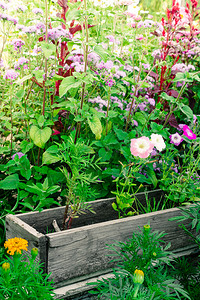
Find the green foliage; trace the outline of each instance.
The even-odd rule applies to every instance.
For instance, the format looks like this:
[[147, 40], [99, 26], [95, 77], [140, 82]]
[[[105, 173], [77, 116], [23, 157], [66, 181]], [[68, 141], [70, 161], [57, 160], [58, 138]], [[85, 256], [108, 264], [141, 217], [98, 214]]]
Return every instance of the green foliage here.
[[[153, 299], [157, 300], [170, 299], [168, 300], [177, 299], [191, 299], [188, 294], [178, 282], [170, 275], [169, 268], [173, 260], [173, 253], [168, 251], [170, 244], [166, 245], [162, 239], [165, 233], [156, 231], [152, 232], [149, 225], [145, 225], [142, 231], [133, 233], [133, 237], [125, 243], [120, 242], [109, 246], [114, 254], [112, 254], [114, 261], [118, 262], [118, 268], [113, 270], [113, 276], [108, 279], [100, 280], [97, 282], [96, 289], [92, 293], [97, 295], [98, 299], [111, 299], [115, 300], [120, 299]], [[135, 296], [136, 285], [134, 285], [134, 273], [137, 269], [144, 271], [144, 282], [136, 297]]]
[[[5, 260], [1, 260], [0, 275], [0, 299], [8, 299], [13, 300], [17, 299], [22, 300], [40, 300], [44, 299], [49, 300], [54, 300], [53, 293], [52, 281], [49, 281], [49, 276], [44, 276], [42, 269], [42, 265], [35, 260], [35, 256], [30, 256], [27, 261], [27, 257], [15, 253], [12, 260], [10, 257]], [[3, 267], [6, 266], [7, 268]]]

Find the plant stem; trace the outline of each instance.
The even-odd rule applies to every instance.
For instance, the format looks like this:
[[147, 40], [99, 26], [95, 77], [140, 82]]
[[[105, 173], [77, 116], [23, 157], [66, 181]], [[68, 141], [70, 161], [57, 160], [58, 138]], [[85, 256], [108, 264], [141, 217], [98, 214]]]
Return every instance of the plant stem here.
[[[85, 21], [82, 27], [83, 35], [84, 33], [84, 25], [85, 23], [85, 46], [83, 43], [84, 55], [84, 72], [86, 76], [87, 71], [87, 67], [88, 49], [89, 35], [88, 28], [88, 24], [87, 15], [85, 15], [84, 20]], [[81, 124], [80, 120], [77, 124], [75, 136], [74, 143], [75, 145], [78, 137], [79, 137], [81, 128]], [[80, 110], [82, 110], [83, 106], [84, 99], [85, 87], [85, 82], [83, 82], [82, 87], [81, 97], [81, 101]], [[84, 11], [86, 14], [87, 10], [87, 0], [84, 0]]]
[[108, 95], [108, 101], [107, 105], [106, 120], [106, 136], [108, 132], [108, 117], [110, 102], [111, 93], [111, 89], [109, 86]]

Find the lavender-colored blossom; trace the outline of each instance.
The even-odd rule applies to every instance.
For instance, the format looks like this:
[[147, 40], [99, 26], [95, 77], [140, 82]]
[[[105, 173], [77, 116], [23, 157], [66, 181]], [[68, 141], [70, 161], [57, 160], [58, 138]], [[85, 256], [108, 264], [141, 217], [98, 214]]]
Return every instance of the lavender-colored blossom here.
[[23, 40], [19, 39], [14, 39], [10, 42], [12, 43], [10, 44], [14, 46], [14, 50], [21, 52], [20, 51], [23, 45], [25, 45], [25, 42]]
[[37, 33], [40, 34], [42, 32], [43, 34], [46, 30], [46, 27], [44, 23], [40, 22], [36, 24]]
[[113, 61], [109, 60], [104, 64], [104, 68], [108, 70], [112, 69], [114, 66]]
[[29, 67], [26, 65], [24, 65], [28, 63], [28, 59], [27, 59], [24, 57], [20, 57], [16, 62], [14, 68], [16, 69], [20, 69], [21, 66], [23, 66], [23, 69], [27, 69]]
[[22, 4], [18, 5], [17, 10], [23, 12], [25, 12], [27, 9], [28, 8], [24, 5], [20, 5]]
[[10, 70], [7, 70], [4, 76], [4, 79], [8, 79], [12, 81], [14, 81], [19, 75], [19, 73], [12, 69], [8, 69]]
[[148, 98], [148, 101], [150, 105], [155, 106], [155, 99], [151, 98]]
[[37, 31], [37, 30], [36, 26], [32, 25], [34, 26], [25, 26], [22, 30], [24, 33], [28, 33], [29, 34], [38, 32]]
[[176, 146], [179, 146], [183, 140], [183, 139], [179, 134], [177, 131], [176, 133], [169, 136], [170, 140], [170, 143], [172, 143]]
[[143, 62], [142, 66], [143, 64], [144, 69], [150, 69], [150, 64], [144, 64]]
[[26, 27], [25, 26], [21, 24], [17, 24], [16, 27], [18, 30], [22, 30]]
[[18, 19], [15, 18], [7, 14], [1, 14], [0, 12], [0, 19], [2, 19], [4, 21], [8, 21], [13, 22], [14, 26], [15, 25], [18, 23]]
[[19, 160], [22, 156], [26, 155], [25, 154], [21, 152], [18, 152], [14, 154], [14, 156], [13, 154], [11, 158], [14, 160], [15, 156], [18, 156]]
[[189, 72], [191, 70], [195, 70], [195, 67], [192, 65], [187, 65], [183, 63], [176, 63], [171, 69], [172, 71], [181, 72], [186, 73], [184, 72]]
[[8, 8], [8, 6], [5, 2], [1, 1], [0, 2], [0, 6], [3, 10], [7, 10]]
[[92, 52], [88, 54], [88, 61], [94, 63], [95, 64], [100, 60], [100, 56], [96, 53], [94, 52]]
[[134, 126], [138, 126], [138, 122], [135, 120], [133, 120], [133, 124]]
[[35, 8], [31, 11], [35, 14], [39, 14], [43, 15], [43, 10], [39, 8]]
[[52, 40], [57, 40], [62, 37], [67, 37], [71, 39], [72, 37], [72, 36], [69, 32], [68, 30], [64, 29], [60, 26], [59, 26], [55, 28], [53, 28], [48, 30], [48, 38]]
[[155, 49], [152, 53], [152, 56], [155, 58], [160, 58], [161, 56], [161, 51], [162, 50], [158, 49], [156, 51]]
[[106, 80], [106, 85], [109, 85], [107, 86], [112, 87], [115, 83], [116, 82], [112, 80], [114, 79], [110, 78]]

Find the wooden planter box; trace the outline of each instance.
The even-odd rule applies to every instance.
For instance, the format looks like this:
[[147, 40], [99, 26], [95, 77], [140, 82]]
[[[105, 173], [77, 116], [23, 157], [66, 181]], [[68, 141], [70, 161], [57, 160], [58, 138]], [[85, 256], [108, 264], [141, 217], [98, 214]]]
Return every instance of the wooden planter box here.
[[[66, 284], [80, 281], [89, 278], [108, 273], [114, 265], [110, 263], [109, 249], [106, 249], [106, 245], [118, 241], [124, 242], [128, 239], [132, 237], [133, 231], [137, 231], [139, 226], [141, 227], [149, 222], [153, 230], [165, 231], [168, 234], [164, 237], [166, 242], [171, 242], [171, 250], [175, 251], [180, 254], [190, 253], [197, 248], [176, 222], [168, 221], [169, 218], [180, 215], [180, 210], [177, 208], [160, 211], [129, 217], [122, 219], [118, 219], [116, 213], [111, 206], [115, 198], [103, 199], [90, 202], [96, 214], [90, 213], [85, 214], [74, 220], [72, 224], [72, 229], [59, 232], [52, 232], [52, 222], [55, 218], [61, 227], [65, 207], [54, 208], [45, 210], [41, 212], [33, 212], [15, 215], [8, 215], [6, 218], [6, 238], [21, 237], [27, 239], [29, 243], [29, 251], [34, 247], [39, 248], [39, 258], [44, 264], [44, 271], [51, 274], [50, 278], [54, 281], [56, 287], [62, 286]], [[159, 198], [163, 196], [162, 191], [158, 190], [147, 193], [149, 198]], [[138, 193], [137, 197], [139, 201], [143, 202], [145, 198], [145, 193]]]

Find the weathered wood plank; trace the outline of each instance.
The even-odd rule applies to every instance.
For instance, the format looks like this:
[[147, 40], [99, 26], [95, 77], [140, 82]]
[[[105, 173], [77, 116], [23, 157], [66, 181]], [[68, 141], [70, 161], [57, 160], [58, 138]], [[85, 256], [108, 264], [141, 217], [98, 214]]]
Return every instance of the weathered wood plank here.
[[104, 271], [108, 268], [113, 267], [110, 263], [109, 250], [105, 249], [107, 244], [110, 244], [116, 241], [124, 242], [128, 239], [132, 237], [133, 231], [138, 231], [138, 226], [142, 227], [149, 222], [153, 230], [165, 231], [167, 234], [164, 239], [167, 242], [172, 242], [171, 249], [172, 250], [183, 248], [193, 243], [192, 242], [176, 222], [171, 222], [167, 219], [181, 214], [180, 210], [176, 208], [162, 211], [115, 220], [100, 223], [64, 231], [63, 232], [47, 234], [49, 241], [48, 272], [52, 272], [51, 277], [55, 283], [63, 280], [64, 278], [67, 279], [93, 273], [100, 270]]
[[29, 255], [31, 253], [31, 249], [35, 247], [38, 248], [38, 255], [37, 260], [39, 261], [40, 260], [43, 264], [44, 262], [44, 271], [47, 272], [47, 240], [46, 236], [38, 232], [32, 227], [28, 224], [23, 221], [16, 216], [12, 215], [7, 215], [6, 218], [6, 239], [17, 237], [25, 239], [28, 241], [28, 251]]
[[[115, 196], [114, 198], [102, 199], [97, 200], [88, 202], [91, 206], [95, 214], [89, 211], [88, 210], [86, 214], [82, 214], [80, 217], [73, 220], [73, 228], [75, 228], [91, 224], [103, 222], [110, 220], [117, 219], [118, 215], [116, 211], [113, 211], [112, 204], [115, 200]], [[33, 212], [21, 214], [17, 214], [16, 217], [18, 217], [22, 220], [27, 223], [38, 231], [45, 234], [45, 233], [53, 231], [52, 221], [55, 219], [61, 229], [62, 225], [65, 207], [59, 207], [51, 209], [47, 209], [41, 212]], [[164, 193], [160, 190], [151, 191], [146, 193], [149, 199], [153, 199], [154, 198], [159, 199]], [[144, 193], [138, 193], [135, 198], [144, 205], [145, 203], [145, 197], [146, 197]]]

